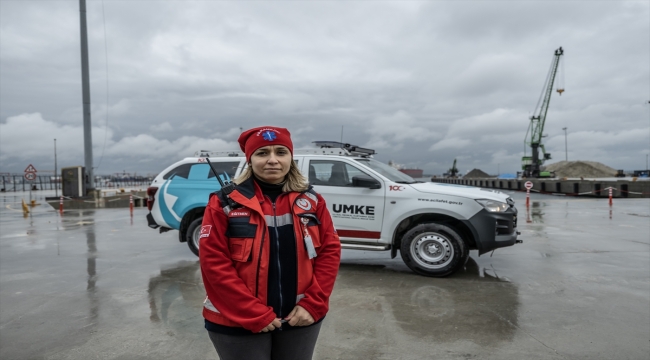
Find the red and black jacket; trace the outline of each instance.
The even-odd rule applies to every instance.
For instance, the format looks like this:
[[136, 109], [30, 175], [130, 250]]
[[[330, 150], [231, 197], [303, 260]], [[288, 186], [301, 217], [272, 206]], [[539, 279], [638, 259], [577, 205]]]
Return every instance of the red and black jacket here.
[[[211, 196], [204, 214], [200, 242], [200, 264], [207, 295], [204, 305], [203, 314], [206, 320], [219, 325], [244, 328], [253, 332], [259, 332], [279, 315], [269, 303], [269, 289], [271, 238], [268, 230], [270, 221], [274, 222], [271, 227], [288, 229], [286, 225], [292, 224], [295, 241], [296, 271], [296, 299], [291, 299], [294, 305], [299, 305], [306, 309], [317, 322], [328, 312], [329, 299], [338, 271], [340, 256], [340, 242], [323, 198], [312, 190], [300, 193], [292, 192], [280, 195], [274, 204], [264, 195], [253, 179], [249, 179], [236, 187], [229, 197], [242, 206], [232, 210], [224, 208], [219, 196]], [[317, 256], [310, 258], [306, 238], [311, 238]]]

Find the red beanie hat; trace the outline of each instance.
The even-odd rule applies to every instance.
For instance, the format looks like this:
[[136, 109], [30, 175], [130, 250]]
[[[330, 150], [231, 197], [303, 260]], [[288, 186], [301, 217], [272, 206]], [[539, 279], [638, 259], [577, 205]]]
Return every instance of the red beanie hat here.
[[249, 161], [254, 151], [262, 147], [272, 145], [282, 145], [288, 148], [293, 156], [293, 146], [288, 129], [284, 128], [268, 126], [264, 126], [247, 130], [242, 133], [241, 134], [238, 140], [241, 148], [245, 153], [247, 161]]

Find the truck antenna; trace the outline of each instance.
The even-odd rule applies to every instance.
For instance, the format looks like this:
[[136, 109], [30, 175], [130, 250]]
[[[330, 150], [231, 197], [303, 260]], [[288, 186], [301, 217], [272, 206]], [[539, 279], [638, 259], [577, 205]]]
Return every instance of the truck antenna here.
[[231, 180], [225, 185], [221, 178], [217, 173], [210, 161], [208, 157], [205, 157], [206, 160], [211, 170], [215, 176], [221, 187], [221, 190], [225, 196], [227, 202], [230, 209], [234, 209], [240, 206], [239, 204], [230, 198], [230, 194], [234, 191], [235, 185]]

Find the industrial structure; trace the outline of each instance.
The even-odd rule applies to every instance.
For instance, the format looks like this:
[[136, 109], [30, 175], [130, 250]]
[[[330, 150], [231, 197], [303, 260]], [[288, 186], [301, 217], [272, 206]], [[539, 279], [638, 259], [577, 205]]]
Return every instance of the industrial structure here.
[[444, 173], [441, 175], [445, 178], [456, 178], [459, 172], [459, 171], [456, 166], [457, 160], [458, 159], [454, 159], [452, 167], [447, 170], [448, 171]]
[[[525, 137], [524, 146], [524, 155], [522, 158], [522, 163], [523, 177], [530, 178], [551, 177], [551, 173], [542, 171], [541, 167], [545, 161], [551, 159], [551, 154], [546, 152], [543, 143], [542, 145], [543, 132], [549, 105], [552, 92], [553, 86], [563, 53], [562, 47], [555, 50], [553, 59], [541, 94], [535, 110], [530, 118], [529, 126]], [[564, 88], [560, 87], [556, 90], [560, 95], [564, 92]], [[531, 150], [531, 156], [526, 156], [526, 150], [529, 146]]]

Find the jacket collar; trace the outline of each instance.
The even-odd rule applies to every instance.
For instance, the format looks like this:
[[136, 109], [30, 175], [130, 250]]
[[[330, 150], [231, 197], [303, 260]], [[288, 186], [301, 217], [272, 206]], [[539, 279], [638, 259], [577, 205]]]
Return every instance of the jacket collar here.
[[[261, 189], [252, 176], [240, 184], [235, 186], [235, 190], [230, 195], [233, 200], [240, 204], [256, 211], [263, 216], [264, 214], [260, 204], [266, 200], [263, 194]], [[295, 200], [294, 197], [291, 201]]]
[[250, 200], [255, 196], [258, 195], [258, 198], [262, 198], [264, 197], [259, 195], [261, 195], [261, 189], [256, 185], [254, 180], [252, 176], [240, 184], [235, 186], [235, 190], [242, 194], [245, 197]]

